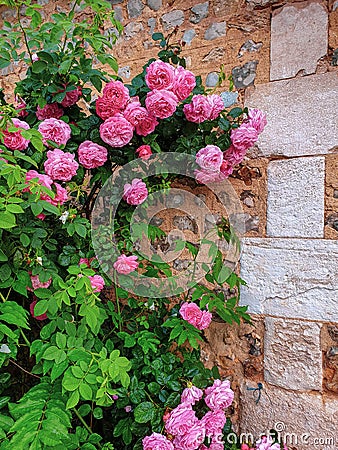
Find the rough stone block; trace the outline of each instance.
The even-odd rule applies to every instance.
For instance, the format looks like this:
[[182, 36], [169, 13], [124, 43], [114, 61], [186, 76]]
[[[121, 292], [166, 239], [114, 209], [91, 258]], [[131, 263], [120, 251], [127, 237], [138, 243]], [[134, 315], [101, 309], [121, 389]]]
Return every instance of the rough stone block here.
[[139, 17], [142, 13], [144, 6], [141, 0], [129, 0], [127, 4], [127, 9], [129, 18], [135, 18]]
[[266, 330], [264, 348], [264, 377], [266, 381], [272, 384], [286, 389], [299, 390], [322, 390], [322, 358], [320, 344], [320, 333], [321, 327], [318, 323], [295, 320], [276, 319], [268, 316], [265, 320]]
[[124, 35], [126, 40], [129, 40], [133, 38], [139, 33], [143, 31], [143, 27], [142, 23], [136, 22], [129, 22], [124, 28]]
[[226, 22], [221, 22], [217, 23], [212, 23], [205, 32], [204, 39], [209, 40], [213, 40], [226, 35]]
[[206, 3], [200, 3], [191, 8], [191, 11], [190, 22], [196, 24], [200, 22], [205, 18], [208, 17], [209, 7], [209, 2], [204, 2]]
[[166, 31], [177, 26], [179, 26], [183, 24], [184, 20], [184, 12], [181, 10], [174, 10], [164, 15], [160, 18], [163, 26], [165, 32]]
[[327, 154], [333, 148], [338, 145], [338, 135], [337, 116], [334, 112], [338, 110], [338, 77], [336, 72], [328, 73], [258, 85], [250, 95], [246, 95], [246, 106], [259, 108], [266, 112], [268, 123], [258, 142], [258, 146], [264, 156], [278, 155], [293, 156], [299, 156], [321, 154]]
[[235, 86], [239, 89], [243, 88], [247, 88], [248, 86], [253, 85], [254, 81], [256, 77], [256, 72], [258, 61], [250, 61], [241, 66], [237, 66], [232, 69], [232, 74]]
[[303, 70], [305, 74], [311, 74], [315, 73], [318, 60], [322, 57], [326, 55], [328, 46], [328, 14], [323, 4], [312, 2], [303, 2], [296, 5], [287, 5], [277, 10], [273, 15], [271, 25], [271, 62], [270, 79], [275, 80], [294, 77], [299, 71]]
[[267, 235], [270, 237], [324, 237], [324, 212], [325, 168], [325, 157], [314, 157], [297, 158], [286, 160], [279, 160], [271, 162], [268, 167], [268, 192], [267, 215]]
[[215, 87], [217, 84], [219, 80], [219, 73], [217, 72], [211, 72], [207, 75], [206, 82], [206, 86], [209, 87]]
[[295, 448], [299, 450], [332, 450], [336, 449], [338, 406], [338, 399], [327, 398], [315, 393], [303, 393], [276, 388], [265, 384], [259, 402], [255, 402], [254, 392], [246, 389], [258, 386], [248, 382], [241, 385], [241, 415], [240, 432], [252, 434], [256, 438], [273, 428], [280, 432], [280, 436], [289, 448]]
[[184, 32], [182, 39], [187, 45], [191, 45], [192, 40], [194, 39], [196, 35], [196, 31], [193, 29], [189, 29]]
[[338, 288], [338, 241], [333, 240], [272, 238], [244, 238], [241, 259], [241, 276], [248, 284], [241, 289], [241, 305], [249, 305], [249, 312], [253, 313], [273, 315], [283, 317], [338, 322], [337, 294]]
[[147, 4], [151, 10], [158, 11], [162, 6], [162, 0], [147, 0]]

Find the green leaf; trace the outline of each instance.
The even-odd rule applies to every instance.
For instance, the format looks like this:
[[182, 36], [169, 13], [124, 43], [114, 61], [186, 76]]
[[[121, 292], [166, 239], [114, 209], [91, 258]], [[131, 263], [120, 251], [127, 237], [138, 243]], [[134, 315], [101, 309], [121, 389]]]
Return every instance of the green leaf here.
[[47, 64], [46, 62], [42, 60], [37, 60], [39, 61], [35, 61], [32, 65], [32, 69], [33, 73], [40, 73], [47, 68]]
[[77, 390], [75, 390], [71, 395], [67, 402], [66, 407], [66, 409], [70, 409], [76, 406], [79, 402], [80, 397], [79, 396], [79, 391]]
[[41, 203], [33, 203], [29, 206], [31, 206], [31, 209], [35, 217], [36, 216], [37, 216], [42, 213], [43, 209], [43, 205], [42, 207]]
[[9, 204], [6, 206], [6, 210], [11, 213], [18, 214], [24, 213], [24, 211], [20, 205], [14, 204]]
[[20, 236], [20, 241], [24, 247], [28, 247], [30, 243], [30, 239], [27, 234], [23, 233]]
[[151, 420], [154, 416], [155, 412], [155, 408], [152, 402], [144, 402], [140, 404], [135, 408], [134, 413], [135, 421], [138, 423], [145, 423]]
[[8, 261], [8, 257], [7, 256], [3, 251], [3, 250], [0, 249], [0, 262], [4, 262]]
[[84, 383], [81, 383], [79, 389], [81, 395], [84, 400], [91, 400], [93, 395], [92, 390], [90, 386]]
[[164, 38], [163, 34], [158, 32], [152, 34], [152, 39], [156, 41], [159, 40], [163, 40]]
[[0, 216], [0, 228], [7, 229], [8, 229], [12, 228], [16, 226], [16, 219], [15, 215], [9, 212], [2, 212]]

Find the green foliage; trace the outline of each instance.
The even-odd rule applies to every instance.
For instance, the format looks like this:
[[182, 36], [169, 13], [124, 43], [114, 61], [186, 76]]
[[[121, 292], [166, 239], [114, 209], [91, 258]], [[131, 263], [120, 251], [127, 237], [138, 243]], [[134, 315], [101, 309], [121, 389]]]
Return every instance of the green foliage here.
[[[27, 63], [27, 75], [16, 85], [15, 92], [25, 103], [24, 109], [8, 105], [0, 92], [0, 239], [0, 339], [1, 345], [0, 366], [14, 366], [24, 378], [14, 381], [5, 373], [0, 376], [0, 447], [6, 449], [97, 449], [141, 450], [143, 436], [163, 430], [163, 415], [178, 405], [182, 390], [192, 383], [203, 390], [219, 377], [218, 368], [206, 369], [200, 361], [200, 345], [204, 333], [182, 318], [179, 312], [181, 303], [191, 301], [229, 323], [250, 319], [245, 308], [237, 306], [241, 287], [245, 282], [224, 262], [224, 257], [212, 240], [203, 242], [175, 241], [175, 251], [189, 251], [195, 269], [200, 245], [207, 242], [214, 262], [204, 266], [205, 278], [175, 299], [151, 297], [155, 287], [144, 287], [144, 298], [131, 294], [105, 277], [103, 267], [116, 259], [109, 245], [112, 237], [106, 225], [102, 226], [102, 259], [96, 260], [91, 239], [91, 213], [99, 191], [116, 167], [135, 159], [135, 150], [141, 145], [149, 145], [153, 152], [176, 151], [178, 164], [182, 153], [194, 154], [206, 144], [218, 145], [224, 152], [230, 145], [230, 131], [239, 126], [246, 111], [240, 108], [224, 111], [217, 119], [198, 124], [186, 121], [182, 107], [191, 100], [192, 95], [206, 93], [199, 76], [196, 80], [196, 87], [189, 97], [181, 103], [174, 115], [159, 122], [155, 132], [145, 136], [135, 134], [130, 143], [123, 148], [106, 146], [109, 160], [103, 165], [90, 171], [80, 166], [75, 177], [60, 186], [67, 188], [68, 201], [57, 201], [57, 184], [41, 183], [39, 177], [26, 181], [27, 171], [34, 170], [43, 175], [47, 149], [59, 148], [74, 155], [83, 141], [89, 140], [102, 145], [99, 129], [103, 121], [95, 112], [95, 104], [92, 100], [92, 87], [101, 92], [104, 82], [118, 78], [107, 71], [117, 72], [117, 62], [110, 52], [122, 27], [114, 18], [110, 2], [99, 0], [76, 0], [69, 11], [53, 14], [50, 22], [43, 22], [40, 14], [41, 6], [28, 0], [7, 0], [0, 3], [17, 10], [16, 23], [5, 23], [6, 29], [0, 32], [0, 68], [7, 67], [11, 61]], [[129, 254], [135, 250], [135, 241], [146, 239], [155, 247], [168, 237], [160, 227], [132, 220], [134, 208], [121, 201], [113, 226], [118, 252]], [[47, 104], [61, 105], [67, 94], [76, 90], [90, 107], [89, 112], [77, 104], [64, 106], [62, 120], [71, 127], [71, 139], [64, 145], [43, 141], [38, 129], [39, 123], [36, 112]], [[176, 31], [165, 38], [162, 33], [154, 33], [153, 38], [159, 45], [161, 60], [185, 67], [180, 45], [172, 42]], [[137, 252], [143, 275], [156, 278], [173, 277], [172, 267], [157, 254], [148, 261]], [[168, 166], [167, 173], [157, 173], [146, 180], [149, 193], [163, 192], [163, 197], [169, 192], [173, 177]], [[138, 96], [142, 106], [149, 91], [144, 77], [147, 66], [128, 85], [130, 96]], [[12, 150], [4, 145], [6, 133], [19, 133], [30, 142], [24, 151]], [[239, 243], [227, 220], [223, 219], [215, 231], [218, 237], [238, 247]], [[26, 131], [15, 127], [11, 119], [21, 114], [30, 128]], [[91, 284], [94, 276], [101, 276], [106, 286], [102, 291]], [[24, 9], [31, 23], [25, 28], [20, 12]], [[102, 33], [103, 25], [113, 27], [111, 35]], [[113, 192], [109, 202], [119, 199], [119, 193]], [[97, 68], [94, 61], [100, 61], [105, 70]], [[20, 383], [23, 391], [11, 388]], [[138, 159], [141, 169], [146, 162]]]

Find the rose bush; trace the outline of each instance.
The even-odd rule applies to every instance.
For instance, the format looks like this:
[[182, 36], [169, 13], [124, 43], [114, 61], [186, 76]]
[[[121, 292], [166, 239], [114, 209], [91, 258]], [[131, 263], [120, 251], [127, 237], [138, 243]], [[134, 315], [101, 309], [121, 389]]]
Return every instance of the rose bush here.
[[[92, 219], [93, 206], [101, 188], [118, 166], [134, 161], [141, 167], [152, 164], [154, 153], [174, 152], [193, 155], [195, 184], [223, 181], [241, 161], [247, 150], [257, 139], [265, 124], [264, 113], [236, 107], [229, 111], [218, 94], [205, 92], [201, 79], [185, 68], [185, 60], [179, 56], [180, 46], [171, 47], [161, 34], [153, 37], [160, 42], [160, 59], [149, 61], [141, 72], [127, 86], [116, 76], [93, 66], [93, 57], [117, 71], [117, 63], [108, 50], [116, 37], [102, 35], [103, 21], [110, 17], [113, 27], [122, 28], [106, 10], [111, 5], [101, 0], [75, 2], [69, 14], [55, 13], [52, 22], [42, 24], [38, 6], [26, 1], [9, 2], [19, 12], [23, 6], [31, 19], [28, 29], [19, 22], [1, 34], [0, 64], [4, 67], [20, 57], [28, 66], [26, 77], [15, 86], [16, 104], [1, 102], [0, 219], [1, 236], [0, 253], [0, 338], [3, 345], [0, 360], [5, 376], [1, 381], [0, 447], [6, 449], [57, 448], [163, 450], [225, 448], [215, 439], [231, 425], [224, 412], [234, 398], [228, 381], [221, 381], [217, 368], [206, 369], [200, 361], [200, 342], [215, 313], [229, 323], [249, 319], [245, 307], [237, 306], [242, 279], [223, 264], [223, 254], [217, 249], [205, 279], [174, 299], [152, 295], [150, 286], [143, 296], [131, 293], [116, 281], [140, 275], [161, 279], [172, 275], [172, 267], [158, 259], [146, 259], [131, 236], [131, 218], [136, 207], [150, 205], [152, 194], [163, 188], [166, 193], [176, 175], [157, 174], [141, 179], [138, 174], [120, 184], [121, 200], [114, 220], [115, 234], [108, 239], [116, 241], [116, 253], [107, 252], [107, 260], [115, 270], [112, 279], [107, 276], [105, 255], [95, 255], [90, 233], [92, 224], [99, 234], [107, 228], [102, 215]], [[138, 222], [132, 225], [139, 233], [139, 240], [146, 238], [153, 245], [166, 234], [155, 224], [145, 228]], [[217, 237], [229, 241], [235, 238], [225, 217], [216, 228]], [[187, 241], [184, 245], [196, 263], [197, 248]], [[228, 298], [221, 290], [224, 284], [234, 294]], [[18, 34], [29, 46], [18, 53], [21, 43]], [[95, 101], [92, 96], [91, 85], [100, 93]], [[75, 10], [88, 12], [84, 21]], [[102, 214], [112, 206], [102, 204]], [[18, 383], [23, 388], [13, 390]]]

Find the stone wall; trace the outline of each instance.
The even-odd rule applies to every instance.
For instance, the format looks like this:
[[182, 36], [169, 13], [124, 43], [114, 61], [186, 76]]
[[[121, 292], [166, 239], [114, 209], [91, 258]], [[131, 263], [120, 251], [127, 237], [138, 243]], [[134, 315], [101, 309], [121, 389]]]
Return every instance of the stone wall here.
[[[206, 335], [203, 358], [207, 365], [218, 364], [223, 376], [229, 377], [236, 391], [235, 414], [239, 419], [238, 431], [257, 435], [274, 426], [286, 438], [289, 448], [331, 450], [338, 448], [338, 154], [338, 69], [331, 65], [333, 51], [338, 47], [338, 1], [236, 0], [211, 0], [203, 2], [196, 0], [111, 0], [117, 17], [124, 25], [124, 32], [114, 49], [120, 68], [120, 74], [126, 81], [137, 74], [149, 57], [156, 57], [158, 49], [150, 37], [155, 30], [169, 34], [178, 26], [174, 41], [180, 40], [185, 43], [183, 54], [190, 69], [202, 76], [208, 87], [215, 86], [221, 64], [225, 73], [233, 75], [239, 101], [262, 109], [267, 113], [268, 125], [246, 163], [231, 179], [243, 207], [247, 234], [243, 241], [241, 261], [241, 274], [248, 286], [243, 288], [241, 302], [248, 305], [253, 318], [252, 324], [232, 327], [220, 322], [213, 322]], [[13, 81], [20, 73], [20, 68], [13, 66], [4, 70], [1, 85], [9, 91]], [[63, 3], [38, 0], [46, 17]], [[1, 7], [0, 14], [3, 19], [11, 19], [11, 12]], [[236, 102], [236, 95], [231, 95], [228, 103]], [[188, 220], [181, 230], [189, 231]], [[263, 390], [257, 391], [258, 383], [263, 383]]]

